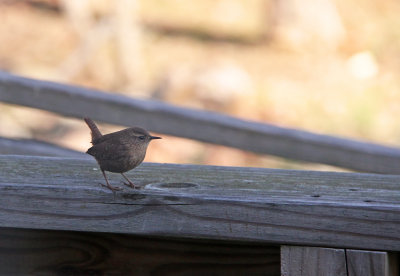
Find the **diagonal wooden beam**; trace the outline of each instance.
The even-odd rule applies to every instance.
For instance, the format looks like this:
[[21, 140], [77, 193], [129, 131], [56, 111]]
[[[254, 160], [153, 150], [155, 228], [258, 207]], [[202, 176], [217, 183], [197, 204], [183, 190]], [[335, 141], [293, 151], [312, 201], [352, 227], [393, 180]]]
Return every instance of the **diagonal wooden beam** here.
[[179, 107], [156, 101], [136, 99], [121, 95], [108, 93], [85, 88], [19, 77], [5, 73], [0, 73], [0, 100], [7, 103], [32, 107], [54, 112], [59, 114], [78, 118], [87, 117], [108, 123], [128, 126], [139, 125], [152, 131], [245, 150], [261, 154], [268, 154], [291, 159], [327, 164], [362, 171], [379, 173], [400, 174], [400, 149], [370, 143], [324, 135], [293, 129], [283, 128], [268, 124], [240, 119], [216, 113]]

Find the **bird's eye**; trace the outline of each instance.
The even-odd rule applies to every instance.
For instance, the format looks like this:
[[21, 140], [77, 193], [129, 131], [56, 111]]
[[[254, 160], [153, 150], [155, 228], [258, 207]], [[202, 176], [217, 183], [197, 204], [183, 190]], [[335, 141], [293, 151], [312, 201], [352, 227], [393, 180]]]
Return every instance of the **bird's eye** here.
[[138, 138], [141, 140], [145, 140], [145, 136], [139, 136]]

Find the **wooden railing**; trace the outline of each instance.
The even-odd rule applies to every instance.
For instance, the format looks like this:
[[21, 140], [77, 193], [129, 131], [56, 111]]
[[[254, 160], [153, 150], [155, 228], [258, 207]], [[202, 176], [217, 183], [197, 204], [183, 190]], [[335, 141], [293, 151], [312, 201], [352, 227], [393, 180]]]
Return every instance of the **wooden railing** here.
[[0, 101], [47, 110], [66, 116], [81, 118], [86, 117], [109, 123], [128, 126], [139, 125], [152, 131], [236, 148], [255, 152], [261, 154], [267, 154], [304, 161], [320, 163], [361, 171], [379, 173], [400, 174], [400, 149], [331, 136], [316, 134], [304, 131], [279, 127], [263, 123], [247, 121], [224, 115], [210, 112], [179, 107], [156, 101], [132, 99], [126, 96], [101, 92], [89, 89], [30, 79], [15, 76], [0, 72]]
[[[56, 274], [183, 275], [398, 275], [400, 240], [400, 176], [371, 174], [300, 171], [257, 168], [225, 167], [169, 164], [143, 164], [128, 174], [142, 189], [131, 189], [121, 184], [119, 176], [110, 174], [110, 183], [125, 189], [114, 194], [100, 185], [104, 180], [94, 160], [79, 158], [0, 155], [0, 274]], [[265, 139], [274, 144], [281, 155], [285, 152], [279, 145], [278, 136], [288, 147], [295, 148], [295, 141], [301, 144], [295, 155], [302, 160], [314, 156], [315, 160], [327, 160], [329, 156], [320, 157], [317, 153], [332, 152], [335, 145], [342, 141], [342, 152], [355, 163], [362, 155], [365, 159], [359, 167], [370, 170], [384, 170], [384, 163], [393, 171], [400, 169], [386, 162], [398, 162], [398, 151], [390, 148], [292, 130], [286, 130], [199, 111], [177, 108], [160, 103], [135, 100], [79, 88], [2, 75], [0, 87], [0, 100], [49, 110], [70, 116], [90, 116], [98, 120], [125, 125], [142, 125], [154, 131], [193, 138], [204, 131], [195, 131], [194, 123], [215, 135], [199, 138], [204, 141], [223, 144], [227, 137], [234, 137], [236, 147], [246, 148], [243, 139], [262, 143], [247, 149], [254, 151], [265, 146]], [[336, 163], [344, 159], [338, 152], [327, 161]], [[268, 146], [262, 153], [273, 152]], [[345, 148], [352, 148], [352, 154], [346, 153]], [[313, 155], [308, 154], [305, 149], [314, 151]]]

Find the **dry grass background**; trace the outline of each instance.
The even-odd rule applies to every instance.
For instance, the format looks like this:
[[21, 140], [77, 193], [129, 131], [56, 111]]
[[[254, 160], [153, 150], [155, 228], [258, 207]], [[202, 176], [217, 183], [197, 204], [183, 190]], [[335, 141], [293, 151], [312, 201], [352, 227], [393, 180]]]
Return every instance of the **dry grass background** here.
[[[293, 8], [297, 5], [306, 5], [303, 1], [227, 0], [214, 1], [208, 0], [185, 1], [181, 0], [112, 1], [69, 1], [89, 4], [82, 14], [66, 12], [65, 1], [0, 1], [0, 69], [25, 76], [86, 86], [142, 98], [153, 98], [179, 105], [227, 113], [238, 117], [321, 133], [365, 140], [395, 146], [400, 145], [400, 29], [400, 3], [394, 0], [376, 1], [312, 0], [315, 5]], [[233, 149], [172, 137], [151, 144], [146, 161], [309, 169], [337, 169], [326, 166], [300, 163], [268, 156], [262, 156]], [[31, 137], [83, 151], [89, 146], [89, 132], [83, 122], [32, 109], [1, 104], [0, 135], [7, 137]], [[128, 41], [118, 41], [114, 34], [131, 23], [134, 35], [123, 35]], [[284, 8], [287, 14], [274, 11], [273, 3], [289, 4], [294, 7]], [[115, 126], [101, 125], [105, 132], [116, 130]], [[300, 19], [293, 16], [300, 10], [308, 11]], [[117, 2], [128, 7], [126, 11], [116, 8]], [[118, 19], [128, 15], [127, 23]]]

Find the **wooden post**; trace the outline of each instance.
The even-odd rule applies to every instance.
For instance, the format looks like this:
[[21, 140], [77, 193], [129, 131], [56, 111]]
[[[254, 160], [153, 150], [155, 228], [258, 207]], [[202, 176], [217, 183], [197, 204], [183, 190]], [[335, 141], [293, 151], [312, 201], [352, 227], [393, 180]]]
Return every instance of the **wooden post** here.
[[373, 251], [351, 250], [346, 250], [348, 273], [349, 276], [360, 276], [364, 275], [377, 276], [395, 276], [399, 275], [398, 266], [397, 254], [393, 253]]
[[347, 276], [394, 276], [398, 275], [398, 265], [397, 254], [393, 253], [374, 251], [351, 250], [328, 248], [309, 247], [295, 246], [281, 246], [281, 275], [286, 276]]
[[309, 247], [293, 246], [281, 246], [281, 275], [286, 276], [346, 276], [347, 274], [346, 270], [345, 253], [343, 249]]

